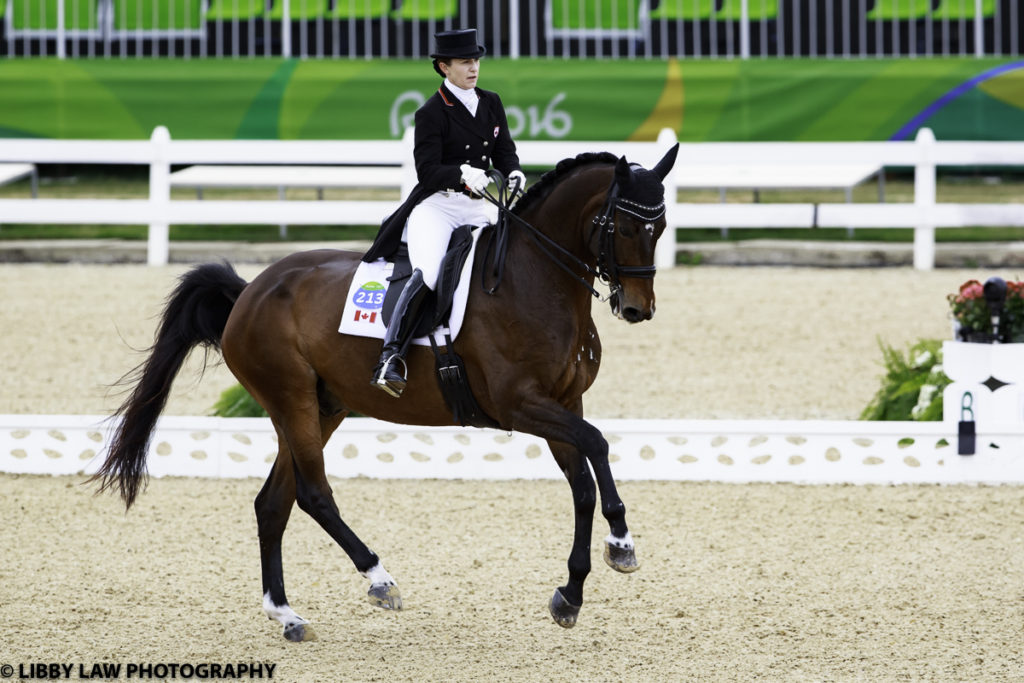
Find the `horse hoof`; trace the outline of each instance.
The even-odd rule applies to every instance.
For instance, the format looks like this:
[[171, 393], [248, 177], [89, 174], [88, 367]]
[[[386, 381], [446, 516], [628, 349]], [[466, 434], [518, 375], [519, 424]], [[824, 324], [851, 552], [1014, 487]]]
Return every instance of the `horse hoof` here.
[[560, 589], [556, 589], [552, 598], [549, 604], [549, 610], [556, 623], [564, 628], [572, 628], [576, 624], [579, 612], [582, 607], [572, 605], [566, 601], [561, 592]]
[[622, 573], [631, 573], [637, 571], [640, 567], [633, 547], [620, 548], [605, 541], [604, 560], [612, 569]]
[[371, 586], [368, 592], [368, 599], [370, 603], [377, 607], [388, 610], [393, 610], [397, 611], [402, 609], [403, 605], [399, 590], [395, 584], [379, 584]]
[[304, 642], [313, 641], [317, 639], [316, 635], [310, 624], [300, 622], [285, 627], [283, 635], [288, 640], [292, 642]]

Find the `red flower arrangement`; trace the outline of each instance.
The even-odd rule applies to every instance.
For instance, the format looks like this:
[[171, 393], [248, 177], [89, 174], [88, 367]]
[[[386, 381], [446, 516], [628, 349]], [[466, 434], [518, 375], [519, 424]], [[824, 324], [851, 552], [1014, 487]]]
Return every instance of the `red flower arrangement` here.
[[[947, 296], [951, 312], [956, 325], [955, 329], [956, 339], [963, 341], [993, 342], [992, 312], [984, 294], [985, 285], [973, 279], [961, 285], [958, 292]], [[1006, 292], [1004, 305], [1000, 321], [1001, 341], [1019, 343], [1024, 342], [1024, 281], [1005, 281]]]

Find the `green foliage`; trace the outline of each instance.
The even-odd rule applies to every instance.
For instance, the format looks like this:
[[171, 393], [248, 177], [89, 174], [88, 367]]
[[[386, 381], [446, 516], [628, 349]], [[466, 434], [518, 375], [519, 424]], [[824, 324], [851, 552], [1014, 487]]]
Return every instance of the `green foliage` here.
[[676, 259], [676, 264], [678, 265], [699, 266], [703, 261], [703, 254], [698, 251], [678, 251]]
[[881, 388], [861, 414], [860, 419], [880, 421], [938, 421], [942, 419], [943, 408], [942, 391], [951, 381], [942, 371], [942, 343], [938, 340], [920, 340], [911, 346], [905, 354], [879, 341], [886, 371]]
[[[213, 415], [220, 417], [267, 417], [268, 415], [261, 405], [254, 399], [242, 385], [236, 384], [223, 392], [213, 407]], [[348, 417], [363, 417], [359, 413], [352, 411], [347, 414]]]
[[213, 408], [213, 415], [221, 417], [267, 417], [267, 413], [263, 409], [241, 384], [236, 384], [223, 392]]

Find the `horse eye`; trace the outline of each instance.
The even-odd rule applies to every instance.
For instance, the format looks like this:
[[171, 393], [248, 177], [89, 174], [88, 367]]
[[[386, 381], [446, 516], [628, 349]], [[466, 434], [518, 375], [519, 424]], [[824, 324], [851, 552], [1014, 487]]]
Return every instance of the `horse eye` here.
[[619, 224], [619, 231], [622, 236], [629, 238], [633, 236], [633, 230], [631, 225], [629, 221], [624, 221]]

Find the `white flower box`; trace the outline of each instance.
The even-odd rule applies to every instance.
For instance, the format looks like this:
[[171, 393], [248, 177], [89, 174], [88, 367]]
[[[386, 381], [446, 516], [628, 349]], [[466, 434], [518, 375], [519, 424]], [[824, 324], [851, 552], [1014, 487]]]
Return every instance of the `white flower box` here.
[[943, 395], [943, 419], [947, 422], [973, 421], [987, 425], [1008, 423], [1017, 424], [1024, 423], [1024, 344], [992, 344], [947, 341], [943, 342], [943, 370], [953, 382], [945, 388]]

